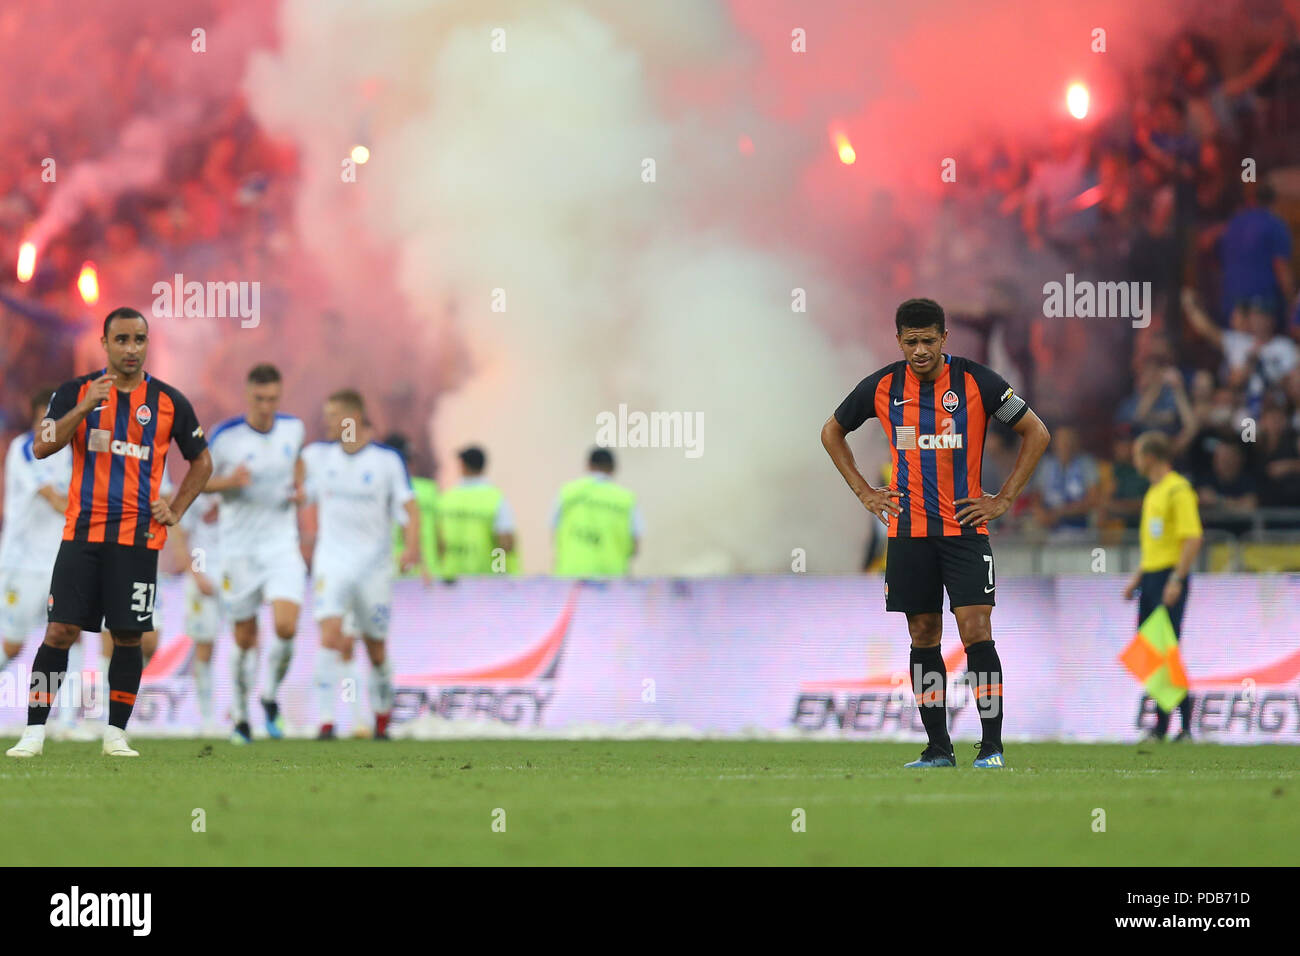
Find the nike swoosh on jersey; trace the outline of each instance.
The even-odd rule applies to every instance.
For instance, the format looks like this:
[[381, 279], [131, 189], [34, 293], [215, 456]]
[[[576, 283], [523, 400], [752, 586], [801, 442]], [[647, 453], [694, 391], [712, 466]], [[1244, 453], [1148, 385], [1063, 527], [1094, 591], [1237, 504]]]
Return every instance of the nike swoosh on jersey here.
[[913, 399], [906, 399], [902, 400], [893, 400], [893, 404], [896, 406], [900, 405], [905, 404], [911, 401]]

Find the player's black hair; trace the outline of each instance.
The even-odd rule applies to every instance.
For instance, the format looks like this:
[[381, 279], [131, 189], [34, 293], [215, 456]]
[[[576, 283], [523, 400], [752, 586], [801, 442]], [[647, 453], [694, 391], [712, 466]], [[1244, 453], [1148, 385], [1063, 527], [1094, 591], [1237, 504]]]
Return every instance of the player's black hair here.
[[29, 405], [30, 413], [33, 415], [39, 411], [43, 412], [47, 409], [55, 391], [52, 388], [44, 387], [32, 394]]
[[129, 307], [119, 307], [108, 314], [104, 320], [102, 334], [106, 339], [110, 325], [114, 320], [119, 318], [126, 319], [139, 319], [146, 322], [146, 332], [148, 328], [148, 322], [144, 315], [137, 310]]
[[925, 328], [936, 326], [941, 334], [946, 331], [945, 315], [941, 306], [933, 300], [926, 298], [912, 298], [901, 303], [896, 312], [896, 333], [901, 334], [904, 328]]
[[615, 460], [613, 454], [608, 448], [600, 447], [594, 447], [589, 456], [589, 467], [595, 469], [604, 471], [613, 472], [615, 468]]
[[260, 363], [251, 368], [247, 376], [247, 383], [258, 385], [277, 383], [282, 381], [281, 373], [275, 365], [268, 363]]
[[457, 453], [459, 459], [470, 474], [480, 474], [486, 467], [486, 455], [482, 448], [475, 446], [468, 446]]

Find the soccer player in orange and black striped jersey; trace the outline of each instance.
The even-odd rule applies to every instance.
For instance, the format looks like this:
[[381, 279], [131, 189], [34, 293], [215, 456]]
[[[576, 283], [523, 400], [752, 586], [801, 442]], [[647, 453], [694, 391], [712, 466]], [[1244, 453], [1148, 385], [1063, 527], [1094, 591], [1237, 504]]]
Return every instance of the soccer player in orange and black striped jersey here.
[[[990, 633], [995, 578], [986, 522], [1004, 514], [1027, 484], [1051, 437], [1043, 424], [1001, 376], [985, 366], [941, 351], [948, 335], [942, 308], [931, 299], [903, 301], [896, 312], [896, 332], [903, 359], [865, 377], [822, 427], [822, 441], [841, 474], [866, 508], [889, 526], [886, 566], [886, 610], [906, 613], [910, 635], [913, 689], [929, 741], [920, 759], [908, 767], [956, 766], [946, 716], [946, 670], [941, 653], [942, 599], [945, 586], [967, 656], [968, 681], [972, 681], [983, 733], [974, 766], [984, 768], [1004, 767], [1002, 738], [1002, 668]], [[880, 421], [892, 451], [892, 479], [888, 489], [873, 489], [858, 471], [845, 436], [873, 416]], [[1022, 444], [1013, 472], [996, 495], [985, 494], [981, 486], [982, 451], [989, 418], [997, 418], [1022, 436]]]
[[[33, 443], [34, 457], [45, 458], [71, 443], [73, 466], [64, 531], [51, 582], [46, 636], [32, 664], [27, 728], [9, 756], [28, 757], [42, 753], [45, 723], [67, 667], [68, 649], [84, 631], [109, 630], [115, 644], [108, 671], [109, 702], [103, 752], [115, 756], [136, 756], [123, 733], [132, 710], [142, 674], [141, 634], [152, 627], [158, 554], [166, 539], [166, 528], [176, 523], [207, 482], [213, 468], [203, 432], [189, 402], [179, 391], [144, 372], [148, 343], [148, 323], [136, 309], [118, 308], [105, 317], [102, 341], [107, 360], [106, 369], [64, 383], [55, 393]], [[167, 451], [174, 440], [191, 466], [170, 502], [160, 495]]]

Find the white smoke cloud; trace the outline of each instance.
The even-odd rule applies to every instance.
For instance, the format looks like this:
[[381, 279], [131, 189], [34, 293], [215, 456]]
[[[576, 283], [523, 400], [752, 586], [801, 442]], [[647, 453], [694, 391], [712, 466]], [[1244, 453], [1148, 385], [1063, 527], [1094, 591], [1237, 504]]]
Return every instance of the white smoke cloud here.
[[[456, 303], [456, 330], [471, 359], [461, 386], [442, 400], [433, 422], [446, 480], [455, 472], [453, 450], [472, 441], [488, 448], [490, 475], [504, 488], [519, 517], [525, 569], [549, 569], [549, 518], [558, 486], [583, 470], [601, 411], [629, 410], [704, 413], [703, 455], [691, 460], [682, 449], [616, 449], [620, 480], [638, 492], [649, 530], [637, 568], [642, 574], [789, 570], [792, 548], [807, 550], [809, 570], [855, 567], [867, 519], [822, 451], [816, 434], [827, 415], [868, 367], [865, 358], [835, 352], [810, 315], [791, 312], [792, 288], [806, 288], [812, 315], [851, 308], [848, 297], [808, 262], [761, 248], [745, 232], [750, 195], [738, 185], [735, 134], [723, 126], [709, 145], [707, 118], [671, 116], [660, 95], [674, 75], [742, 54], [721, 7], [701, 4], [321, 3], [286, 4], [281, 20], [282, 50], [253, 63], [248, 84], [252, 106], [264, 122], [301, 142], [308, 178], [300, 198], [300, 225], [319, 255], [346, 271], [349, 249], [362, 233], [393, 248], [406, 300], [433, 321], [448, 300]], [[361, 134], [373, 154], [354, 187], [338, 183], [340, 160]], [[503, 29], [506, 52], [492, 52], [493, 29]], [[646, 158], [656, 161], [656, 182], [641, 180]], [[496, 289], [505, 290], [506, 312], [491, 311]]]

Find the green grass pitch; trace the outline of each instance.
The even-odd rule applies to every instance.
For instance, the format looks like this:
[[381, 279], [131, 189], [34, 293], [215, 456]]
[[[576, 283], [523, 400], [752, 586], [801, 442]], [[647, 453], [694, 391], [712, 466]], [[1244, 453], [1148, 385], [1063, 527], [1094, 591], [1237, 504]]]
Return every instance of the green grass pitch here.
[[[1300, 854], [1300, 766], [1295, 747], [1187, 745], [1012, 745], [1008, 771], [975, 771], [971, 744], [959, 744], [956, 770], [911, 771], [900, 766], [920, 752], [919, 744], [691, 741], [262, 741], [241, 749], [219, 741], [138, 739], [139, 759], [106, 759], [95, 744], [50, 742], [41, 758], [0, 763], [1, 863], [5, 865], [454, 865], [570, 864], [913, 865], [1292, 865]], [[804, 832], [794, 832], [797, 808], [804, 812]], [[196, 810], [202, 810], [205, 832], [195, 832]]]

